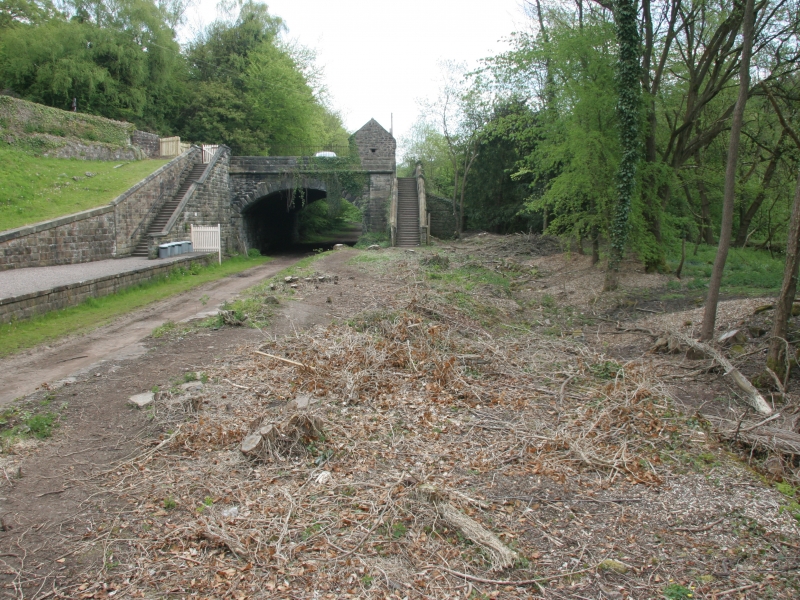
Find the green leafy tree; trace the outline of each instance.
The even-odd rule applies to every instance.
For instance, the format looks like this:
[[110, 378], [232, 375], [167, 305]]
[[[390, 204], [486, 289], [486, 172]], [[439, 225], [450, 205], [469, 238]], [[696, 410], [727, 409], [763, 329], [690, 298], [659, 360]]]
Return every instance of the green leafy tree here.
[[122, 0], [113, 4], [69, 4], [67, 13], [50, 17], [42, 22], [29, 21], [8, 29], [0, 38], [0, 79], [3, 85], [26, 99], [68, 110], [74, 97], [81, 111], [133, 122], [145, 127], [164, 127], [171, 120], [175, 104], [181, 96], [180, 84], [183, 78], [183, 62], [172, 29], [168, 27], [159, 8], [151, 0]]

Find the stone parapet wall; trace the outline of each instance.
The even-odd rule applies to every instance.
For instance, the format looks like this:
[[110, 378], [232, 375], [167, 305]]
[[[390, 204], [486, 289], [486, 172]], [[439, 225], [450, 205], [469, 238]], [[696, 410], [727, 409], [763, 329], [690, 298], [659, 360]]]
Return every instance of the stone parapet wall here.
[[89, 298], [99, 297], [116, 293], [126, 288], [166, 275], [176, 267], [188, 267], [195, 263], [207, 265], [216, 255], [202, 254], [204, 255], [188, 255], [183, 259], [166, 263], [157, 263], [137, 270], [57, 287], [20, 296], [0, 299], [0, 324], [28, 318], [36, 315], [77, 305]]
[[114, 209], [110, 205], [82, 212], [31, 226], [0, 233], [0, 270], [37, 266], [44, 266], [85, 262], [113, 257], [115, 245]]
[[129, 255], [164, 201], [173, 196], [195, 162], [200, 159], [200, 149], [194, 148], [165, 165], [112, 201], [109, 205], [0, 233], [0, 270], [28, 267], [80, 263]]
[[309, 163], [308, 159], [296, 157], [272, 157], [250, 156], [238, 156], [230, 158], [230, 174], [239, 174], [292, 173], [296, 172], [299, 166], [301, 168]]
[[144, 235], [163, 204], [173, 197], [195, 163], [201, 160], [201, 149], [194, 147], [177, 157], [114, 200], [110, 204], [115, 207], [116, 243], [115, 256], [126, 256], [131, 254], [138, 242]]
[[160, 154], [160, 138], [157, 134], [136, 130], [131, 135], [131, 144], [141, 149], [145, 156], [152, 158], [158, 157]]

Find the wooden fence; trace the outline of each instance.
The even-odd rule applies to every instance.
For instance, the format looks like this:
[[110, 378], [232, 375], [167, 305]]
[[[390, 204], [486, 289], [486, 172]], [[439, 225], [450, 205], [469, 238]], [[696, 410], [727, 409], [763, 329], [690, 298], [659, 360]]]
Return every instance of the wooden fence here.
[[174, 136], [175, 137], [160, 138], [160, 155], [166, 157], [181, 155], [181, 146], [180, 137]]
[[221, 228], [219, 224], [216, 226], [198, 226], [191, 224], [191, 231], [192, 251], [210, 252], [217, 251], [219, 262], [221, 265]]

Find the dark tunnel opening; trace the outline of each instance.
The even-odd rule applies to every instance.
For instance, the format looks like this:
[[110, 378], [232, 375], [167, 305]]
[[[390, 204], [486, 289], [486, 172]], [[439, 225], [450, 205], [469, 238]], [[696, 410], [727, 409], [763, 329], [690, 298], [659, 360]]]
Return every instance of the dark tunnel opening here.
[[263, 254], [272, 254], [286, 252], [301, 252], [319, 248], [329, 249], [336, 243], [354, 245], [357, 240], [359, 232], [353, 232], [349, 235], [335, 236], [322, 242], [309, 243], [300, 240], [299, 219], [301, 212], [314, 202], [328, 198], [326, 191], [313, 188], [307, 188], [299, 190], [283, 190], [275, 192], [261, 198], [249, 206], [242, 214], [248, 247], [257, 249]]

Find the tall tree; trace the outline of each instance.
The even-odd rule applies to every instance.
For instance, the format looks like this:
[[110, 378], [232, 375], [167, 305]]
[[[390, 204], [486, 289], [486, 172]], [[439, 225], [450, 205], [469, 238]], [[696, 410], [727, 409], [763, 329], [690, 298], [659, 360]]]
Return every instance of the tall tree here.
[[739, 76], [739, 93], [733, 114], [728, 154], [726, 167], [722, 222], [718, 248], [712, 271], [701, 330], [700, 339], [705, 341], [713, 338], [721, 281], [732, 237], [732, 231], [739, 143], [744, 113], [749, 93], [750, 73], [750, 60], [753, 41], [754, 23], [754, 0], [746, 0], [743, 21], [743, 35]]
[[425, 108], [428, 113], [438, 124], [446, 142], [452, 168], [453, 184], [452, 206], [457, 226], [456, 234], [460, 235], [463, 229], [466, 186], [472, 167], [477, 157], [486, 126], [491, 116], [491, 108], [484, 95], [484, 87], [477, 85], [468, 85], [464, 67], [452, 62], [442, 63], [444, 79], [438, 98]]
[[640, 41], [637, 21], [636, 4], [634, 0], [616, 0], [614, 13], [619, 55], [617, 65], [618, 102], [617, 109], [622, 154], [617, 176], [617, 201], [611, 226], [610, 235], [611, 248], [604, 286], [604, 290], [614, 290], [618, 285], [619, 266], [623, 257], [628, 237], [630, 212], [636, 181], [636, 170], [640, 154], [638, 125], [641, 94], [640, 63]]
[[[787, 358], [787, 328], [797, 288], [798, 268], [800, 264], [800, 172], [798, 172], [790, 223], [787, 234], [786, 259], [782, 285], [780, 293], [776, 301], [772, 332], [766, 363], [769, 368], [785, 381], [788, 379]], [[800, 136], [787, 121], [780, 106], [768, 87], [766, 92], [783, 128], [783, 133], [788, 134], [793, 140], [800, 151]]]

